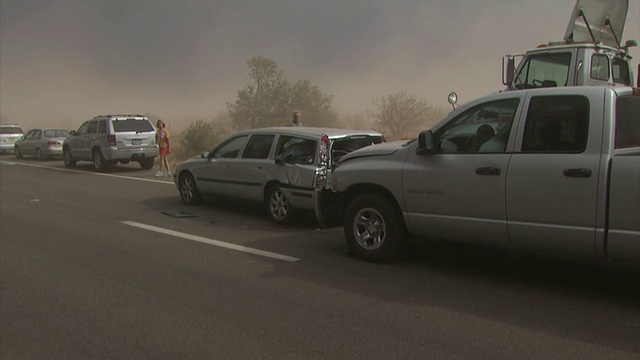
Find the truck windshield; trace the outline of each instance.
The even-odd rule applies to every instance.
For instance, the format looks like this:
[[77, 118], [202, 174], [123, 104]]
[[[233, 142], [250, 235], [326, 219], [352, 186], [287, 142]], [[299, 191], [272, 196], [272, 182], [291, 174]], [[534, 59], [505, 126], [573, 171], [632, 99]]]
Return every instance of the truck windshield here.
[[563, 53], [545, 54], [533, 55], [523, 60], [516, 78], [514, 84], [517, 89], [525, 89], [539, 87], [545, 87], [566, 86], [568, 78], [569, 70], [571, 59], [571, 52]]

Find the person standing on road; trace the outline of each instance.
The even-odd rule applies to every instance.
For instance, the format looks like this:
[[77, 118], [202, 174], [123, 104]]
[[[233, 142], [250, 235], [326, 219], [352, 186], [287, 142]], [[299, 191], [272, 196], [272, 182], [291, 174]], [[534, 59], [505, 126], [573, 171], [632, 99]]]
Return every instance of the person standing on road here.
[[158, 119], [157, 124], [156, 141], [159, 147], [160, 165], [160, 170], [156, 173], [155, 177], [163, 177], [172, 176], [168, 160], [168, 156], [170, 153], [170, 135], [168, 131], [165, 127], [165, 123], [160, 119]]
[[292, 123], [291, 121], [291, 126], [300, 127], [302, 126], [301, 117], [301, 112], [299, 111], [294, 111], [293, 116]]

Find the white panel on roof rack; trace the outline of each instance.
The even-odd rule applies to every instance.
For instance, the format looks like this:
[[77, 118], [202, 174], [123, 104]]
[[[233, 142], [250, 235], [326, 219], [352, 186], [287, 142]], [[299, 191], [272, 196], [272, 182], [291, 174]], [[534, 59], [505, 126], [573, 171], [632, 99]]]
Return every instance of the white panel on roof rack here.
[[[574, 42], [600, 42], [607, 46], [618, 47], [618, 42], [621, 42], [629, 5], [628, 0], [577, 0], [569, 21], [564, 37], [566, 41], [573, 39]], [[588, 29], [590, 28], [594, 38], [593, 38]]]

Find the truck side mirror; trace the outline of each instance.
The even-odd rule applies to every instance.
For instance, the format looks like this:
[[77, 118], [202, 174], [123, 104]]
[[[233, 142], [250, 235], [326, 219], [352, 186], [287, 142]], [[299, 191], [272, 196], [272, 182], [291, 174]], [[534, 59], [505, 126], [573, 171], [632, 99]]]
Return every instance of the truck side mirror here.
[[515, 75], [515, 61], [513, 57], [511, 56], [507, 56], [506, 73], [506, 82], [503, 82], [503, 84], [509, 86], [510, 89], [514, 81]]
[[430, 130], [426, 130], [419, 133], [418, 138], [418, 146], [416, 152], [418, 155], [430, 153], [434, 152], [435, 148], [433, 132]]

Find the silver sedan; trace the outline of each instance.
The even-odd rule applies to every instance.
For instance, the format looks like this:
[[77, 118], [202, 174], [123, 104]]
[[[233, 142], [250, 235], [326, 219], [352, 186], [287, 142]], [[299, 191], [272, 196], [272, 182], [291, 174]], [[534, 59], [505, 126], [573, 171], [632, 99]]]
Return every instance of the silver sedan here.
[[68, 135], [68, 131], [65, 129], [53, 128], [40, 128], [29, 130], [24, 137], [16, 142], [14, 148], [16, 158], [21, 158], [24, 156], [33, 156], [38, 160], [48, 159], [55, 156], [62, 156], [62, 142]]

